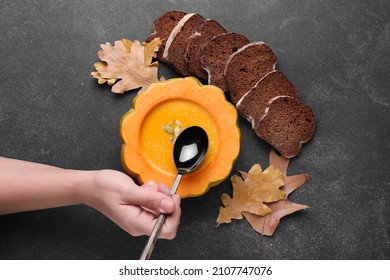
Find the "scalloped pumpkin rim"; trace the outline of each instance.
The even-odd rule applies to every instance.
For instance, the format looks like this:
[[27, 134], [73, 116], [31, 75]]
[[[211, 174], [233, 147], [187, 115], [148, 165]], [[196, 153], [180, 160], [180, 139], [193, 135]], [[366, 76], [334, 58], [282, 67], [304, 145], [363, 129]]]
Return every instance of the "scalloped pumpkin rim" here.
[[[238, 115], [234, 106], [226, 100], [225, 95], [221, 89], [212, 85], [204, 85], [197, 79], [193, 77], [185, 77], [183, 78], [174, 78], [164, 81], [154, 83], [149, 87], [138, 94], [133, 100], [132, 108], [124, 114], [120, 122], [120, 134], [122, 142], [121, 158], [122, 164], [127, 173], [136, 178], [141, 184], [151, 179], [166, 184], [169, 188], [173, 182], [175, 176], [159, 173], [151, 167], [140, 151], [140, 142], [129, 136], [139, 135], [140, 130], [145, 117], [147, 113], [161, 103], [174, 98], [178, 98], [188, 100], [201, 106], [210, 116], [213, 120], [217, 130], [218, 140], [218, 146], [217, 151], [212, 161], [207, 163], [207, 167], [203, 168], [200, 172], [187, 173], [183, 178], [177, 193], [183, 198], [200, 196], [204, 194], [212, 187], [218, 185], [228, 177], [239, 154], [241, 133], [238, 124]], [[196, 94], [191, 94], [181, 95], [174, 90], [181, 86], [188, 86], [188, 90], [196, 92]], [[207, 106], [207, 103], [213, 104], [213, 107]]]

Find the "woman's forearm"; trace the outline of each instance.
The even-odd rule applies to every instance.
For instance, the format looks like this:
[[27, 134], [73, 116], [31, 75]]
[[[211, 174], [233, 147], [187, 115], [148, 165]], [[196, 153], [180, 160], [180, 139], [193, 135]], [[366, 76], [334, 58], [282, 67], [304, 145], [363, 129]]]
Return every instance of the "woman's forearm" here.
[[42, 164], [0, 157], [0, 214], [4, 214], [25, 211], [43, 209], [83, 203], [82, 192], [82, 188], [88, 186], [91, 176], [89, 171], [69, 170]]
[[90, 171], [70, 170], [47, 165], [0, 157], [0, 214], [4, 214], [57, 207], [78, 204], [84, 204], [94, 208], [105, 215], [122, 228], [133, 235], [150, 234], [160, 212], [168, 215], [160, 237], [165, 238], [172, 238], [176, 235], [176, 231], [180, 221], [180, 199], [178, 195], [172, 197], [168, 195], [169, 191], [167, 187], [151, 182], [138, 186], [127, 174], [114, 170], [102, 170]]

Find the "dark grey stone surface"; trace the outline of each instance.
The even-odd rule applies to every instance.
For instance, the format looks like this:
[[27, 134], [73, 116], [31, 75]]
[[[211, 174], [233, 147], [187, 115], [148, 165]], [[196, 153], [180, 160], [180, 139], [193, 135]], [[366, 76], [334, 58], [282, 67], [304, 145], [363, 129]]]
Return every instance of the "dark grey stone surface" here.
[[[109, 168], [121, 170], [120, 154], [119, 119], [130, 107], [136, 90], [122, 96], [112, 94], [107, 86], [100, 86], [90, 77], [100, 44], [123, 38], [143, 40], [151, 33], [153, 20], [165, 11], [175, 9], [199, 13], [206, 17], [218, 20], [227, 30], [242, 33], [253, 41], [263, 41], [270, 45], [278, 57], [277, 67], [299, 88], [301, 100], [312, 107], [317, 117], [317, 127], [313, 140], [304, 146], [301, 154], [290, 163], [290, 174], [308, 172], [311, 180], [290, 196], [291, 200], [311, 207], [283, 219], [274, 237], [260, 237], [245, 220], [236, 220], [228, 225], [215, 226], [222, 192], [232, 193], [229, 179], [200, 197], [182, 200], [183, 215], [177, 237], [171, 241], [159, 241], [152, 257], [157, 259], [390, 259], [390, 96], [390, 1], [256, 1], [170, 1], [138, 0], [90, 1], [53, 1], [0, 1], [0, 155], [76, 169], [92, 169]], [[0, 216], [0, 259], [137, 259], [144, 245], [147, 237], [131, 237], [98, 212], [85, 206], [74, 206], [63, 208]], [[248, 170], [255, 162], [267, 167], [269, 146], [254, 135], [249, 123], [241, 119], [242, 141], [241, 152], [232, 172]], [[168, 78], [178, 74], [162, 64], [160, 74]]]

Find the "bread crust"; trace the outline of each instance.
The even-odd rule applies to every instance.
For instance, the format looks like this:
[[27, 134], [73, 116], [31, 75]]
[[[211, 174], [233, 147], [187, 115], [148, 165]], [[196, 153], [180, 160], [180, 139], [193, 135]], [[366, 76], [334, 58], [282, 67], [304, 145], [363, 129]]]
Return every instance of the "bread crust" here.
[[185, 53], [185, 59], [189, 68], [190, 72], [198, 78], [204, 80], [208, 80], [208, 73], [202, 68], [201, 64], [201, 60], [202, 50], [205, 44], [211, 39], [215, 36], [227, 32], [217, 21], [211, 19], [207, 19], [199, 26], [199, 30], [191, 35], [188, 39], [186, 52]]
[[165, 47], [166, 42], [171, 32], [177, 24], [187, 13], [181, 11], [173, 10], [165, 13], [155, 20], [153, 24], [153, 33], [144, 41], [149, 42], [158, 37], [159, 37], [161, 41], [161, 45], [157, 53], [157, 60], [163, 61], [163, 54]]
[[225, 78], [224, 73], [225, 66], [230, 56], [240, 48], [250, 42], [248, 38], [241, 34], [232, 32], [228, 32], [230, 33], [225, 33], [215, 36], [204, 45], [201, 58], [201, 63], [202, 67], [208, 74], [208, 83], [219, 87], [225, 92], [229, 90], [227, 82]]
[[204, 17], [200, 15], [195, 13], [191, 13], [184, 16], [178, 23], [172, 31], [167, 40], [166, 43], [163, 55], [163, 59], [175, 69], [179, 73], [184, 76], [190, 76], [191, 74], [188, 68], [187, 64], [185, 60], [185, 53], [187, 46], [187, 41], [188, 37], [198, 30], [200, 25], [205, 19]]
[[252, 88], [242, 96], [236, 105], [237, 110], [241, 116], [247, 119], [251, 123], [253, 128], [254, 128], [258, 125], [264, 114], [270, 100], [275, 97], [280, 96], [291, 96], [297, 99], [298, 91], [292, 83], [285, 76], [282, 72], [275, 70], [270, 72], [258, 81], [253, 88]]
[[232, 102], [237, 103], [241, 97], [257, 83], [261, 79], [270, 72], [275, 70], [277, 60], [276, 56], [270, 47], [263, 42], [252, 42], [242, 47], [230, 56], [226, 64], [224, 71], [225, 76], [229, 89]]

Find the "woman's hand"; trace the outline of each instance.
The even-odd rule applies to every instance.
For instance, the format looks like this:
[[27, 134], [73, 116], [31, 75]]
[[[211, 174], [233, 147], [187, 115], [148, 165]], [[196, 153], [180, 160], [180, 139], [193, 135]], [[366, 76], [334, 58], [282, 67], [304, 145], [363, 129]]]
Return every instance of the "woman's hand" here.
[[133, 236], [146, 235], [150, 234], [158, 216], [162, 213], [168, 214], [159, 238], [173, 239], [176, 235], [177, 228], [180, 222], [181, 209], [180, 206], [180, 198], [177, 194], [172, 197], [168, 196], [169, 189], [165, 186], [151, 181], [140, 187], [127, 175], [118, 171], [110, 170], [103, 170], [94, 172], [93, 179], [93, 183], [84, 190], [85, 203], [104, 214], [119, 226]]

